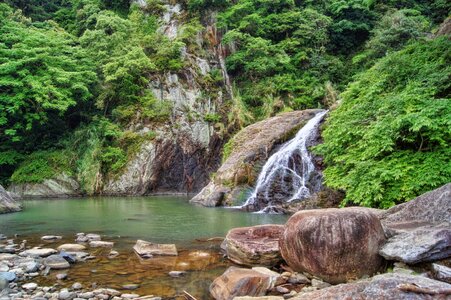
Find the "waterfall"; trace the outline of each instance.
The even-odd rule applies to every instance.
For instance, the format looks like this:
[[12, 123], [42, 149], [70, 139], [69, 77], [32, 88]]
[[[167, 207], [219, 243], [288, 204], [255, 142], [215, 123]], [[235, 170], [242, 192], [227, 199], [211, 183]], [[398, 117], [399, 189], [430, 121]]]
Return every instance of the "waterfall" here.
[[260, 212], [269, 213], [277, 212], [276, 207], [272, 204], [277, 203], [289, 203], [293, 201], [308, 198], [312, 193], [317, 191], [311, 183], [315, 167], [310, 154], [307, 148], [309, 142], [313, 139], [316, 134], [319, 124], [327, 112], [326, 110], [318, 113], [303, 126], [293, 139], [282, 145], [280, 149], [269, 158], [259, 175], [255, 189], [242, 207], [247, 210], [260, 210]]

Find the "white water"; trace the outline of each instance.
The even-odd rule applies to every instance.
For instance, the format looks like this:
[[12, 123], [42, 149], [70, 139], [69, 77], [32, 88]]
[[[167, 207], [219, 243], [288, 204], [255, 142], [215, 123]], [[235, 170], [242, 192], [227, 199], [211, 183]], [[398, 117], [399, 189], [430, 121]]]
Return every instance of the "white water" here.
[[[283, 145], [280, 150], [273, 154], [267, 161], [259, 175], [255, 189], [242, 207], [255, 206], [257, 199], [268, 204], [259, 212], [264, 213], [275, 213], [274, 206], [271, 205], [275, 185], [277, 186], [279, 195], [281, 188], [287, 202], [292, 202], [293, 200], [304, 199], [310, 196], [311, 192], [308, 186], [308, 183], [312, 173], [315, 169], [312, 158], [307, 149], [307, 143], [315, 133], [319, 124], [323, 118], [327, 111], [317, 113], [304, 127], [302, 127], [293, 139]], [[301, 158], [299, 163], [299, 159], [295, 159], [296, 155]]]

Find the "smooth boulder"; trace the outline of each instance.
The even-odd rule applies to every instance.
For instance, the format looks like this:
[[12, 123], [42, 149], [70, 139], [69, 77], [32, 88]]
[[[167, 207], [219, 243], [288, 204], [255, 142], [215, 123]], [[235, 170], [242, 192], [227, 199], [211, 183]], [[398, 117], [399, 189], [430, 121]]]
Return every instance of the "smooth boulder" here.
[[52, 255], [44, 259], [43, 264], [47, 267], [51, 268], [52, 269], [65, 269], [70, 267], [70, 265], [62, 256], [58, 255]]
[[74, 251], [72, 252], [82, 251], [86, 249], [87, 248], [83, 245], [79, 244], [61, 244], [57, 249], [61, 251], [61, 250], [68, 251]]
[[382, 257], [378, 255], [378, 250], [385, 240], [383, 228], [377, 216], [367, 209], [363, 208], [346, 208], [338, 209], [337, 208], [301, 211], [292, 216], [286, 223], [284, 232], [280, 240], [280, 247], [282, 256], [290, 267], [295, 271], [302, 272], [307, 272], [320, 278], [329, 283], [340, 283], [359, 278], [365, 275], [371, 275], [379, 270], [383, 261]]
[[249, 266], [256, 265], [269, 266], [273, 266], [281, 262], [282, 258], [280, 252], [279, 243], [279, 239], [284, 229], [284, 225], [259, 225], [259, 226], [235, 228], [229, 231], [222, 245], [229, 259], [238, 264]]
[[220, 277], [216, 278], [210, 286], [210, 295], [217, 300], [231, 300], [238, 296], [264, 296], [268, 291], [274, 287], [280, 275], [265, 268], [255, 269], [248, 269], [233, 267], [229, 267]]

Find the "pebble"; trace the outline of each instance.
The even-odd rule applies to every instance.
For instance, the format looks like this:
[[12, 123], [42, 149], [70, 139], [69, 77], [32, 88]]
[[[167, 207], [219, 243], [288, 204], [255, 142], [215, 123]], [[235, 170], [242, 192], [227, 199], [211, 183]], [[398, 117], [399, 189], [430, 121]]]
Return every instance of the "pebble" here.
[[122, 286], [123, 289], [130, 290], [134, 290], [138, 288], [139, 288], [139, 284], [126, 284]]
[[82, 284], [78, 282], [77, 282], [72, 285], [72, 289], [77, 290], [78, 290], [82, 289]]
[[62, 300], [66, 300], [75, 298], [75, 293], [71, 292], [70, 293], [67, 289], [63, 289], [63, 291], [62, 289], [58, 295], [58, 299]]
[[172, 277], [180, 277], [186, 274], [186, 272], [184, 271], [170, 271], [168, 274]]
[[59, 280], [64, 280], [68, 277], [67, 273], [58, 273], [57, 275], [56, 273], [56, 278]]
[[281, 294], [286, 294], [290, 292], [290, 290], [282, 286], [277, 286], [276, 289], [277, 292]]
[[58, 240], [62, 239], [62, 236], [50, 235], [45, 235], [47, 236], [43, 236], [42, 235], [41, 240], [47, 241], [51, 241]]
[[12, 272], [0, 272], [0, 278], [2, 278], [10, 282], [15, 280], [17, 276], [16, 277], [16, 273]]
[[39, 286], [35, 283], [31, 282], [32, 283], [27, 283], [23, 285], [22, 286], [23, 289], [30, 291], [34, 290]]
[[331, 286], [332, 285], [326, 282], [321, 281], [321, 280], [314, 279], [313, 278], [311, 283], [312, 287], [317, 287], [315, 288], [321, 289], [326, 288]]
[[121, 298], [128, 299], [140, 298], [139, 297], [139, 295], [137, 294], [121, 294]]
[[113, 242], [101, 241], [90, 241], [89, 244], [89, 246], [94, 248], [99, 247], [111, 248], [115, 245], [114, 244]]

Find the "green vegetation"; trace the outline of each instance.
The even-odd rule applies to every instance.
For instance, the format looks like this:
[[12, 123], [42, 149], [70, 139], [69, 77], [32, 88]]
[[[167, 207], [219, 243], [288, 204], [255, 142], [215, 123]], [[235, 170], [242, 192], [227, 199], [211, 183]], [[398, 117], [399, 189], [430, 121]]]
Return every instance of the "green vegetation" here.
[[328, 166], [325, 172], [326, 184], [331, 187], [346, 190], [345, 203], [353, 203], [369, 206], [387, 208], [399, 202], [404, 201], [449, 182], [451, 177], [451, 100], [449, 93], [451, 86], [451, 41], [445, 37], [433, 40], [413, 43], [401, 51], [390, 54], [376, 63], [374, 67], [358, 76], [342, 95], [343, 101], [339, 108], [331, 113], [323, 133], [324, 143], [317, 148], [319, 153], [323, 155]]

